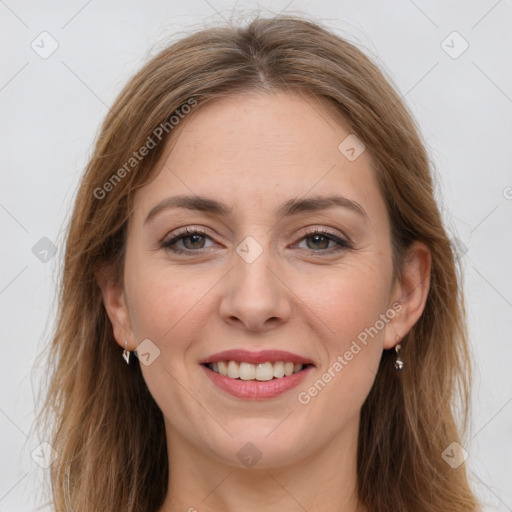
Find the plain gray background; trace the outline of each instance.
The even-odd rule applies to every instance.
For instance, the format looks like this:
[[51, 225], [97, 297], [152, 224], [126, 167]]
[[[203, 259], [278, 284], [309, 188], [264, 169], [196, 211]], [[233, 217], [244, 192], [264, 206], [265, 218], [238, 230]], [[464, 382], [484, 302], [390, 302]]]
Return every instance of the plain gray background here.
[[[391, 77], [415, 115], [435, 162], [439, 195], [448, 228], [459, 249], [464, 269], [470, 338], [476, 366], [472, 430], [464, 449], [469, 453], [466, 463], [475, 490], [489, 511], [512, 511], [512, 382], [511, 375], [512, 277], [509, 270], [512, 259], [512, 138], [512, 69], [510, 62], [512, 43], [512, 0], [452, 1], [305, 1], [241, 2], [214, 0], [163, 1], [80, 0], [39, 2], [0, 0], [1, 45], [0, 106], [1, 139], [0, 245], [1, 365], [0, 442], [2, 450], [0, 472], [0, 512], [35, 510], [42, 502], [39, 489], [46, 471], [36, 463], [40, 440], [29, 436], [41, 370], [31, 371], [41, 363], [35, 358], [51, 332], [55, 284], [62, 252], [62, 230], [68, 216], [77, 184], [103, 117], [125, 82], [144, 62], [180, 32], [251, 12], [308, 14], [326, 24], [369, 54]], [[44, 251], [50, 247], [45, 237], [57, 246], [57, 255]]]

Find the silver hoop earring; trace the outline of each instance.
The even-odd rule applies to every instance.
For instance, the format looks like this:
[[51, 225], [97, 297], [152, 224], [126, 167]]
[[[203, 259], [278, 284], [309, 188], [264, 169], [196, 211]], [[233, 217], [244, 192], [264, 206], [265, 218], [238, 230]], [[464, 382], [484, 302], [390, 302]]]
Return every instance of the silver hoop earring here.
[[394, 364], [395, 368], [397, 371], [401, 371], [404, 367], [404, 363], [400, 356], [401, 345], [397, 342], [401, 341], [399, 336], [396, 337], [397, 344], [395, 345], [396, 359]]
[[131, 352], [127, 349], [127, 341], [125, 341], [125, 348], [123, 351], [123, 357], [128, 365], [129, 365], [129, 361]]

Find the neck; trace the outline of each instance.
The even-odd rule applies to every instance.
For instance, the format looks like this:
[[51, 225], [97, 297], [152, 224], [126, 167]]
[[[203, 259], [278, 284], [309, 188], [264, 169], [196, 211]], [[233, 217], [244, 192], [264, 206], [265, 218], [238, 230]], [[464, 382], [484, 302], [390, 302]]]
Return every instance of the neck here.
[[175, 512], [179, 511], [198, 512], [233, 512], [243, 510], [247, 512], [263, 512], [279, 510], [285, 512], [304, 510], [311, 512], [366, 512], [359, 500], [357, 490], [357, 437], [358, 421], [344, 432], [326, 443], [323, 449], [289, 466], [258, 469], [258, 464], [250, 469], [236, 467], [222, 463], [192, 446], [167, 425], [170, 476], [167, 496], [159, 512]]

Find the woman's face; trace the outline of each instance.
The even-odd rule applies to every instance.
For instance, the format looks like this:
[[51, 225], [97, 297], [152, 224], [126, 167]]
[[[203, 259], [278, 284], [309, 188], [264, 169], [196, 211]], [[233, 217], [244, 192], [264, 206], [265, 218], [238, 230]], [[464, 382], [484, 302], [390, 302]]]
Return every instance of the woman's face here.
[[312, 454], [356, 438], [360, 409], [374, 381], [383, 348], [394, 346], [396, 334], [405, 334], [399, 325], [401, 289], [393, 280], [390, 226], [385, 203], [376, 183], [369, 154], [356, 144], [350, 132], [334, 119], [326, 106], [310, 98], [280, 92], [276, 94], [246, 94], [222, 98], [197, 109], [175, 128], [173, 149], [160, 162], [161, 169], [155, 179], [137, 192], [129, 225], [120, 315], [125, 334], [116, 334], [119, 344], [138, 349], [144, 380], [164, 415], [170, 448], [183, 446], [223, 463], [240, 466], [276, 467], [304, 461]]

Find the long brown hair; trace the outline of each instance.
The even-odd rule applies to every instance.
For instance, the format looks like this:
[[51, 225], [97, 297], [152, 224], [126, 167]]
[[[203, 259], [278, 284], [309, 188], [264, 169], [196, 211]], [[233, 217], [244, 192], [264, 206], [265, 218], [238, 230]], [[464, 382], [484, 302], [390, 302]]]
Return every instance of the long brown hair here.
[[[458, 442], [467, 425], [470, 383], [470, 368], [460, 278], [453, 253], [434, 196], [430, 161], [414, 120], [388, 79], [358, 48], [316, 23], [293, 16], [279, 16], [267, 19], [256, 18], [244, 27], [225, 26], [206, 29], [181, 39], [159, 53], [134, 76], [118, 97], [102, 125], [92, 156], [81, 181], [67, 235], [55, 333], [49, 349], [49, 377], [46, 399], [38, 420], [59, 457], [50, 470], [52, 498], [56, 511], [157, 511], [167, 493], [168, 466], [163, 416], [146, 387], [138, 362], [127, 367], [120, 355], [94, 273], [103, 261], [115, 267], [122, 278], [126, 226], [135, 192], [155, 175], [155, 165], [167, 140], [172, 140], [171, 116], [185, 105], [199, 105], [222, 96], [251, 90], [268, 91], [278, 90], [316, 96], [342, 116], [376, 161], [376, 175], [390, 215], [395, 269], [399, 275], [404, 251], [415, 239], [426, 243], [432, 254], [431, 283], [425, 310], [402, 344], [407, 370], [401, 373], [394, 371], [391, 351], [384, 351], [376, 380], [362, 408], [358, 446], [358, 484], [360, 499], [372, 511], [476, 511], [479, 506], [470, 488], [464, 464], [454, 469], [441, 456], [450, 443]], [[156, 144], [140, 158], [140, 150], [151, 138]]]

